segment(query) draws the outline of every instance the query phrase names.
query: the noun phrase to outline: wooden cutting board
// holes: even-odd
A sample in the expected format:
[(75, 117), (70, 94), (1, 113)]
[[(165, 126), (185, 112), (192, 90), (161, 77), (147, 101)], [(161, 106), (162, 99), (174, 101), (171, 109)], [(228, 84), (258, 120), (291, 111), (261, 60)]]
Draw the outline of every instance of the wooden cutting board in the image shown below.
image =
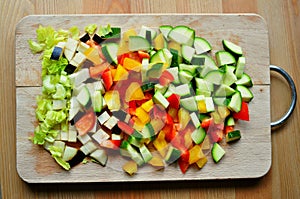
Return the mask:
[[(78, 182), (157, 181), (195, 180), (214, 179), (255, 178), (260, 177), (267, 173), (271, 165), (271, 139), (270, 116), (270, 81), (268, 31), (265, 22), (260, 16), (252, 14), (220, 14), (210, 15), (195, 14), (184, 15), (180, 14), (165, 15), (152, 14), (154, 15), (51, 15), (29, 16), (22, 19), (16, 27), (15, 38), (16, 55), (15, 59), (16, 69), (15, 75), (16, 93), (16, 134), (17, 168), (19, 175), (24, 181), (32, 183)], [(188, 170), (186, 174), (182, 174), (178, 166), (174, 164), (167, 167), (162, 170), (157, 170), (149, 166), (145, 166), (139, 169), (138, 173), (133, 176), (129, 176), (121, 170), (124, 159), (115, 156), (109, 159), (106, 168), (94, 163), (80, 164), (69, 171), (63, 170), (43, 148), (35, 145), (28, 139), (32, 134), (37, 123), (35, 118), (36, 96), (41, 93), (41, 64), (40, 55), (34, 55), (30, 52), (27, 41), (36, 38), (36, 30), (40, 24), (44, 26), (51, 26), (57, 29), (68, 29), (75, 25), (82, 31), (87, 24), (95, 23), (99, 25), (109, 25), (121, 27), (123, 31), (130, 28), (138, 29), (143, 25), (154, 27), (161, 25), (186, 25), (195, 29), (196, 35), (206, 38), (211, 44), (213, 48), (213, 53), (222, 49), (221, 39), (229, 39), (242, 47), (246, 58), (246, 71), (253, 79), (254, 86), (251, 88), (255, 98), (249, 103), (250, 115), (250, 122), (238, 121), (236, 128), (241, 130), (242, 138), (238, 142), (231, 144), (221, 143), (227, 153), (219, 164), (215, 164), (209, 154), (208, 163), (200, 170), (193, 167)]]

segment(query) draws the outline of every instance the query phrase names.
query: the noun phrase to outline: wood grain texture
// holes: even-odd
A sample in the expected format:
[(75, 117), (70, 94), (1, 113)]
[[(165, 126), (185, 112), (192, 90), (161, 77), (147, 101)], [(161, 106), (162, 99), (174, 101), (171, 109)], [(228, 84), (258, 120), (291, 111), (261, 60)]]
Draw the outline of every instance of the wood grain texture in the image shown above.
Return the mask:
[[(268, 174), (261, 179), (249, 180), (233, 180), (156, 183), (144, 183), (68, 184), (61, 185), (51, 184), (46, 186), (42, 184), (28, 185), (19, 178), (16, 171), (16, 152), (15, 148), (16, 138), (16, 123), (14, 119), (16, 114), (15, 102), (14, 53), (14, 33), (17, 22), (24, 16), (31, 14), (90, 14), (113, 13), (143, 13), (154, 12), (158, 13), (177, 12), (209, 13), (234, 12), (238, 13), (247, 12), (255, 12), (264, 17), (268, 25), (269, 33), (271, 63), (280, 65), (293, 77), (298, 89), (299, 81), (297, 77), (299, 73), (300, 42), (299, 37), (300, 32), (299, 0), (290, 0), (286, 1), (278, 0), (258, 0), (254, 1), (220, 0), (193, 0), (187, 1), (183, 0), (123, 1), (114, 0), (112, 4), (109, 0), (94, 1), (90, 0), (69, 0), (61, 1), (44, 0), (40, 1), (32, 0), (0, 0), (0, 42), (1, 46), (0, 51), (0, 104), (1, 108), (0, 115), (0, 175), (2, 194), (2, 198), (110, 198), (182, 198), (182, 196), (189, 198), (232, 198), (299, 198), (299, 182), (300, 170), (296, 167), (300, 162), (300, 148), (297, 142), (300, 138), (298, 131), (300, 116), (298, 103), (293, 115), (285, 126), (272, 132), (272, 167)], [(271, 99), (272, 119), (279, 118), (289, 101), (287, 88), (284, 81), (279, 78), (271, 78)], [(105, 8), (103, 5), (111, 6)]]

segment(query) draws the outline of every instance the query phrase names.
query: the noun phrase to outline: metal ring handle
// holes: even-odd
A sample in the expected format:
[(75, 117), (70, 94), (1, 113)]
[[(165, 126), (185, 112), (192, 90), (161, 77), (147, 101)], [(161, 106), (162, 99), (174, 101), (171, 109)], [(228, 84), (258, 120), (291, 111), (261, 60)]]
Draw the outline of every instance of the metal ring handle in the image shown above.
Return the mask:
[(270, 70), (277, 72), (283, 76), (287, 81), (291, 89), (292, 95), (292, 100), (289, 108), (287, 112), (279, 119), (277, 121), (271, 122), (271, 128), (279, 127), (280, 126), (286, 122), (293, 112), (294, 111), (297, 99), (297, 94), (295, 84), (293, 80), (290, 76), (285, 70), (280, 67), (274, 65), (270, 65)]

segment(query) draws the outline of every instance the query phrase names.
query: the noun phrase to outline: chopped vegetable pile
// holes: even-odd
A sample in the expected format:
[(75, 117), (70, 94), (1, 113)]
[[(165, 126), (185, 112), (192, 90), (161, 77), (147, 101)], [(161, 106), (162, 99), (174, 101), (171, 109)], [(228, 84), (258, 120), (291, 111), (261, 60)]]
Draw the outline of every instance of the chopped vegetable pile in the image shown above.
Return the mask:
[(136, 29), (122, 30), (118, 27), (91, 25), (85, 27), (83, 35), (77, 27), (72, 27), (68, 30), (55, 30), (51, 27), (40, 26), (36, 31), (37, 35), (36, 41), (28, 40), (32, 53), (42, 53), (42, 93), (37, 98), (36, 118), (39, 122), (32, 138), (34, 144), (43, 145), (51, 154), (58, 164), (67, 170), (89, 158), (103, 166), (107, 164), (110, 150), (119, 151), (121, 157), (128, 160), (123, 166), (123, 170), (130, 175), (136, 173), (139, 168), (146, 164), (159, 168), (163, 168), (170, 164), (177, 163), (184, 174), (193, 163), (200, 168), (204, 167), (208, 160), (206, 151), (210, 151), (213, 160), (216, 164), (224, 157), (225, 151), (222, 146), (241, 138), (241, 132), (234, 127), (238, 120), (249, 121), (248, 103), (253, 99), (251, 78), (244, 71), (246, 63), (242, 48), (228, 40), (222, 40), (223, 48), (213, 54), (211, 45), (207, 40), (196, 35), (195, 31), (189, 27), (164, 25), (154, 28), (141, 26), (138, 34)]

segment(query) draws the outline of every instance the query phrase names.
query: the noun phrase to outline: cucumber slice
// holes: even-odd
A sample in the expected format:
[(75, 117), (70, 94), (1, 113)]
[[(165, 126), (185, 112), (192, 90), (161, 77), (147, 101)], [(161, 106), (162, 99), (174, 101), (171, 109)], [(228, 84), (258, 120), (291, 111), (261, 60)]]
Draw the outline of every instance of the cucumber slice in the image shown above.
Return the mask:
[(163, 64), (161, 63), (156, 63), (154, 64), (153, 64), (149, 70), (147, 72), (147, 77), (152, 78), (157, 78), (161, 76), (163, 68)]
[(90, 157), (97, 161), (98, 162), (103, 166), (105, 166), (107, 162), (108, 158), (108, 156), (105, 151), (106, 150), (98, 149), (96, 150), (90, 154)]
[(147, 123), (143, 128), (141, 132), (141, 134), (143, 137), (144, 138), (150, 138), (156, 135), (155, 134), (155, 133), (153, 128), (151, 124), (149, 123)]
[(155, 86), (155, 83), (151, 82), (150, 82), (143, 84), (141, 87), (141, 88), (143, 92), (147, 92), (153, 90)]
[(211, 150), (212, 157), (215, 163), (218, 163), (222, 158), (225, 154), (225, 150), (217, 143), (215, 142), (213, 145), (212, 149)]
[(163, 94), (164, 95), (168, 88), (167, 86), (163, 86), (160, 84), (155, 84), (154, 88), (154, 92), (159, 92)]
[(166, 63), (167, 60), (166, 60), (163, 49), (161, 49), (159, 50), (152, 55), (150, 59), (150, 63)]
[(128, 42), (129, 50), (132, 51), (138, 51), (140, 50), (145, 51), (149, 51), (151, 48), (151, 46), (147, 39), (141, 36), (129, 36), (129, 44)]
[(221, 85), (221, 84), (223, 81), (224, 72), (223, 72), (219, 70), (212, 70), (214, 71), (210, 71), (209, 74), (208, 72), (204, 78), (204, 80), (214, 84), (217, 85)]
[(88, 107), (91, 101), (90, 94), (89, 90), (88, 90), (87, 86), (83, 86), (85, 87), (82, 87), (79, 93), (76, 97), (77, 100), (82, 106), (87, 107)]
[(167, 89), (167, 91), (163, 94), (165, 98), (167, 98), (174, 93), (176, 93), (176, 87), (172, 84), (171, 83)]
[(215, 108), (214, 103), (212, 97), (205, 97), (205, 101), (206, 109), (207, 112), (211, 112), (215, 111)]
[(204, 66), (201, 72), (200, 71), (200, 76), (203, 77), (208, 73), (211, 71), (216, 70), (218, 70), (218, 68), (215, 62), (212, 58), (213, 57), (211, 57), (207, 55), (199, 55), (199, 57), (203, 57), (205, 59)]
[(113, 65), (117, 65), (118, 63), (117, 56), (118, 48), (119, 48), (118, 44), (114, 43), (107, 43), (101, 47), (102, 51), (102, 52), (106, 59), (108, 63), (109, 63)]
[(194, 78), (192, 74), (187, 71), (181, 70), (183, 71), (179, 71), (179, 74), (178, 74), (180, 82), (184, 84), (187, 83), (192, 82), (190, 81)]
[(172, 40), (180, 44), (184, 44), (190, 46), (192, 46), (194, 44), (195, 32), (194, 30), (189, 28), (190, 27), (180, 25), (175, 27), (170, 31), (168, 35), (168, 39)]
[(241, 137), (240, 131), (238, 130), (237, 130), (227, 133), (225, 138), (227, 143), (230, 142), (237, 140), (239, 140)]
[(194, 47), (196, 51), (196, 54), (200, 54), (204, 53), (209, 52), (212, 48), (210, 44), (206, 39), (199, 37), (195, 37), (194, 42)]
[(238, 60), (235, 73), (236, 77), (239, 79), (241, 78), (244, 72), (245, 64), (245, 57), (242, 56), (238, 58)]
[[(191, 120), (195, 127), (198, 128), (199, 128), (201, 124), (197, 115), (195, 112), (192, 112), (190, 115)], [(204, 96), (203, 97), (204, 99)]]
[(239, 112), (241, 110), (242, 102), (242, 97), (239, 91), (236, 91), (232, 96), (232, 97), (227, 107), (231, 110), (235, 112)]
[(214, 87), (213, 83), (212, 83), (200, 78), (195, 78), (196, 87), (201, 90), (204, 91), (202, 90), (207, 91), (214, 91)]
[(237, 85), (241, 85), (249, 87), (252, 87), (253, 85), (251, 77), (247, 74), (245, 73), (243, 73), (240, 79), (239, 79), (234, 83)]
[(173, 28), (171, 25), (163, 25), (159, 27), (160, 32), (161, 32), (166, 40), (169, 41), (168, 37), (169, 33)]
[(203, 66), (205, 62), (205, 58), (201, 55), (197, 55), (197, 54), (193, 56), (191, 62), (191, 64), (201, 66)]
[(215, 54), (217, 62), (219, 67), (226, 65), (232, 65), (236, 64), (236, 61), (233, 55), (226, 51), (221, 50), (221, 51), (216, 52), (216, 54)]
[[(144, 26), (143, 27), (142, 25), (139, 33), (139, 37), (140, 36), (148, 40), (149, 41), (151, 41), (156, 37), (157, 33), (154, 29)], [(147, 38), (147, 33), (148, 35), (149, 38)]]
[(198, 128), (196, 128), (191, 135), (191, 137), (195, 144), (199, 144), (203, 142), (206, 136), (206, 133), (204, 129), (200, 127)]
[(188, 84), (182, 84), (176, 87), (175, 88), (175, 93), (182, 97), (191, 96), (192, 94), (190, 88)]
[(222, 40), (222, 43), (225, 50), (230, 52), (237, 56), (241, 56), (243, 53), (242, 48), (239, 46), (227, 40)]
[(215, 95), (213, 96), (220, 97), (227, 97), (233, 95), (235, 92), (236, 91), (232, 88), (224, 84), (221, 84), (219, 88), (215, 91)]
[(139, 149), (140, 152), (143, 158), (145, 163), (146, 163), (151, 160), (153, 156), (152, 155), (148, 148), (147, 149), (146, 145), (143, 144)]
[(156, 92), (153, 97), (153, 101), (158, 104), (162, 105), (165, 109), (169, 106), (169, 102), (168, 101), (160, 92)]
[(178, 71), (178, 67), (171, 67), (173, 68), (168, 68), (167, 71), (171, 73), (174, 78), (173, 82), (171, 83), (178, 84), (180, 83), (178, 74), (179, 72)]
[(178, 67), (178, 65), (182, 63), (182, 57), (178, 50), (172, 48), (171, 47), (170, 52), (172, 55), (171, 67)]
[(235, 67), (233, 66), (225, 66), (225, 73), (223, 79), (223, 84), (228, 85), (226, 86), (230, 86), (237, 81), (237, 78), (235, 74), (234, 73)]
[(182, 55), (182, 56), (187, 63), (191, 63), (193, 57), (195, 53), (195, 49), (193, 47), (186, 45), (183, 44), (182, 47), (181, 51)]
[(250, 89), (249, 89), (246, 87), (241, 85), (237, 85), (236, 87), (236, 91), (237, 90), (241, 93), (242, 99), (242, 100), (246, 102), (250, 102), (253, 98), (253, 94)]
[(102, 111), (103, 103), (103, 98), (101, 92), (102, 91), (96, 90), (98, 91), (94, 91), (93, 95), (91, 96), (93, 108), (94, 108), (94, 112), (100, 113)]
[(170, 164), (174, 162), (179, 159), (181, 154), (180, 150), (179, 150), (172, 146), (169, 146), (167, 153), (165, 157), (165, 160), (167, 164)]
[(182, 107), (189, 111), (197, 111), (198, 109), (198, 107), (195, 99), (194, 96), (190, 96), (192, 97), (188, 97), (180, 100), (180, 103)]
[(227, 118), (226, 122), (226, 126), (234, 126), (235, 125), (235, 121), (233, 117), (231, 116)]

